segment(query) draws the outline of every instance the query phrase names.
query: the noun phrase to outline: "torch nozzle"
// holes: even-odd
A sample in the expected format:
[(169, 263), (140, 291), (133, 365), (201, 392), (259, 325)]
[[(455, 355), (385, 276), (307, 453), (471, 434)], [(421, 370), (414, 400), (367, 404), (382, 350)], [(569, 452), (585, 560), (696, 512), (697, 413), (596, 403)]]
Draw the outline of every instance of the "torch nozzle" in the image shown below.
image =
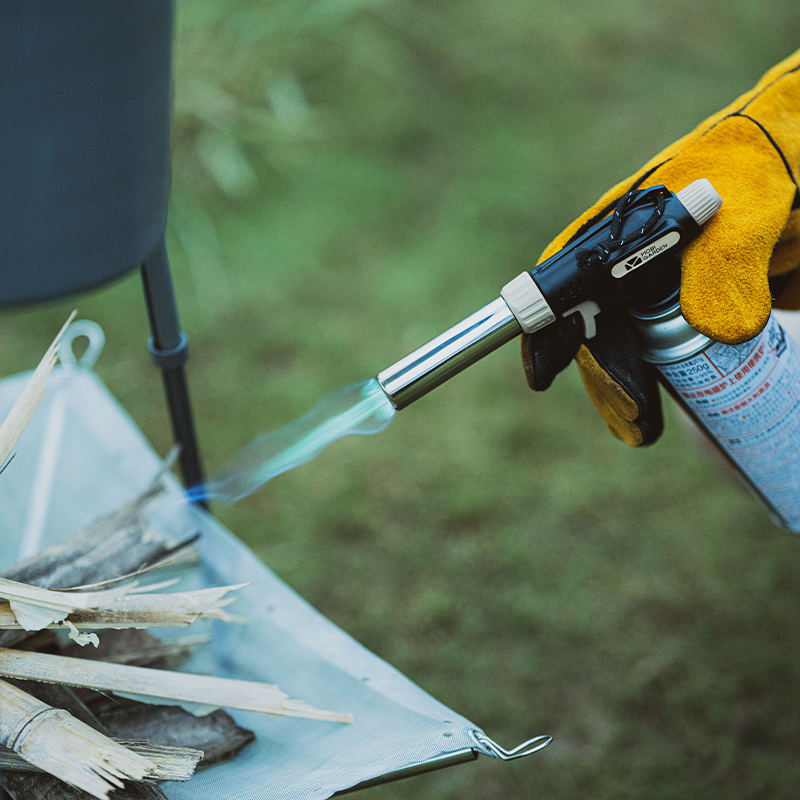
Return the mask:
[(399, 410), (426, 394), (456, 374), (520, 334), (523, 330), (502, 296), (492, 302), (380, 373), (377, 377), (378, 383), (394, 407)]

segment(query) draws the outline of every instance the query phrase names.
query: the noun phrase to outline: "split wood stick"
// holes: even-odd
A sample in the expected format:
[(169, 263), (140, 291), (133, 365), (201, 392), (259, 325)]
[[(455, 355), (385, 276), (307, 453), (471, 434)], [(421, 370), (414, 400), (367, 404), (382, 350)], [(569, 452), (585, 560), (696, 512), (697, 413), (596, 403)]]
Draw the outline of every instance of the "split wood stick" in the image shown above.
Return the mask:
[(74, 787), (82, 789), (100, 800), (105, 800), (113, 788), (124, 786), (124, 779), (140, 780), (154, 776), (155, 764), (149, 759), (132, 752), (75, 718), (64, 710), (51, 707), (7, 682), (0, 680), (0, 742), (29, 762)]
[(106, 581), (130, 574), (163, 560), (192, 543), (196, 538), (194, 531), (175, 538), (153, 528), (146, 517), (147, 507), (165, 492), (159, 477), (145, 492), (113, 513), (48, 547), (35, 556), (19, 563), (0, 574), (4, 578), (36, 586), (62, 590)]
[(0, 428), (0, 468), (4, 465), (22, 433), (25, 429), (45, 394), (47, 381), (57, 360), (57, 352), (58, 344), (65, 331), (76, 315), (74, 310), (48, 349), (7, 416)]
[[(203, 755), (203, 751), (195, 749), (155, 744), (139, 740), (131, 740), (114, 737), (113, 741), (132, 752), (140, 755), (152, 762), (154, 766), (146, 780), (184, 782), (190, 779)], [(13, 751), (0, 747), (0, 770), (35, 772), (45, 772)]]
[(11, 684), (49, 706), (65, 710), (77, 719), (104, 734), (110, 736), (110, 731), (105, 728), (71, 688), (60, 684), (49, 684), (40, 682), (8, 679), (7, 683)]
[[(89, 795), (44, 772), (0, 772), (0, 782), (9, 793), (6, 797), (15, 800), (85, 800)], [(78, 698), (70, 688), (62, 685), (28, 681), (13, 681), (14, 685), (49, 705), (69, 711), (73, 716), (106, 735), (111, 734)], [(140, 782), (129, 782), (126, 787), (115, 791), (113, 800), (167, 800), (167, 797), (157, 784)]]
[(62, 611), (61, 619), (43, 624), (45, 628), (67, 628), (66, 620), (78, 629), (173, 627), (185, 627), (201, 618), (207, 618), (230, 622), (239, 619), (224, 611), (224, 607), (235, 601), (236, 597), (224, 597), (228, 593), (247, 585), (242, 584), (176, 593), (163, 593), (151, 595), (135, 594), (121, 594), (125, 589), (117, 589), (110, 592), (56, 592), (13, 583), (0, 578), (0, 597), (16, 596), (17, 602), (0, 601), (0, 629), (14, 630), (23, 627), (27, 630), (32, 629), (18, 613), (20, 599), (25, 598), (27, 605)]
[(62, 621), (72, 612), (79, 609), (94, 609), (109, 605), (126, 592), (125, 587), (118, 587), (102, 592), (71, 593), (54, 591), (6, 579), (0, 577), (0, 596), (9, 602), (10, 608), (20, 626), (26, 630), (35, 631), (43, 629), (52, 623)]
[[(97, 546), (127, 528), (138, 526), (144, 510), (150, 502), (158, 498), (165, 490), (157, 479), (142, 493), (115, 511), (95, 521), (74, 533), (50, 545), (34, 556), (19, 562), (0, 574), (9, 579), (44, 587), (65, 588), (90, 583), (93, 579), (81, 580), (68, 579), (62, 582), (61, 572), (64, 568), (71, 569), (72, 563), (86, 556), (92, 556)], [(126, 570), (126, 574), (134, 570)]]
[(291, 699), (275, 685), (262, 683), (98, 662), (40, 653), (32, 653), (0, 648), (0, 676), (66, 684), (70, 686), (158, 698), (179, 702), (197, 703), (279, 716), (290, 716), (335, 722), (350, 723), (354, 721), (351, 714), (315, 709), (302, 700)]

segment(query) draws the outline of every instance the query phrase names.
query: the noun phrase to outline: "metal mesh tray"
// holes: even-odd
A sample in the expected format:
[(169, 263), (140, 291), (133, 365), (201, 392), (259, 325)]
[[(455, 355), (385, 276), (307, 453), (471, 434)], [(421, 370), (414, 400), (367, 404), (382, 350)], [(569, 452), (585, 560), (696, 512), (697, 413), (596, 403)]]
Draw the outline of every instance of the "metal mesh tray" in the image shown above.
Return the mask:
[[(181, 669), (278, 684), (283, 690), (320, 708), (352, 712), (357, 720), (351, 725), (232, 712), (238, 723), (255, 731), (258, 738), (233, 761), (197, 774), (188, 784), (164, 786), (170, 798), (229, 798), (235, 800), (270, 798), (324, 798), (359, 787), (477, 758), (477, 754), (505, 758), (519, 757), (545, 746), (549, 737), (538, 737), (510, 752), (503, 751), (472, 722), (443, 705), (321, 615), (265, 566), (238, 539), (209, 514), (180, 502), (181, 487), (167, 474), (168, 493), (157, 509), (159, 525), (173, 532), (198, 531), (202, 563), (182, 583), (180, 589), (249, 582), (231, 610), (247, 615), (247, 625), (212, 623), (213, 637)], [(53, 372), (49, 392), (19, 443), (15, 458), (0, 480), (0, 570), (17, 562), (30, 506), (46, 504), (40, 545), (48, 545), (119, 506), (146, 488), (163, 464), (128, 415), (93, 372), (79, 367)], [(4, 417), (28, 377), (22, 374), (0, 382), (0, 420)]]

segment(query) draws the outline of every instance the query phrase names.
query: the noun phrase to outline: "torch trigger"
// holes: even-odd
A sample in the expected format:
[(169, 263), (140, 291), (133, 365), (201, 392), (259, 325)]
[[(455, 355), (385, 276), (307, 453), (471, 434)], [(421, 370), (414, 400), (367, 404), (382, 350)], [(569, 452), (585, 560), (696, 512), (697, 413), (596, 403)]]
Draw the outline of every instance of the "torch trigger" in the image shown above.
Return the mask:
[(586, 339), (591, 339), (595, 337), (597, 331), (596, 327), (595, 318), (601, 310), (597, 303), (592, 300), (586, 300), (563, 312), (562, 316), (566, 317), (571, 314), (576, 313), (580, 314), (584, 327), (584, 334)]

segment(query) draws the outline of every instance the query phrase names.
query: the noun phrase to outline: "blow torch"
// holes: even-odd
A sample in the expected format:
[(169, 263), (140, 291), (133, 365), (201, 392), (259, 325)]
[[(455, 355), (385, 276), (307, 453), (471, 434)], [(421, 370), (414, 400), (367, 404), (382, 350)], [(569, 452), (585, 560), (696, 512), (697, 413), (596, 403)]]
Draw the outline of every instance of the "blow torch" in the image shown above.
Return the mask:
[(699, 179), (674, 194), (662, 185), (631, 191), (622, 198), (612, 213), (578, 236), (564, 248), (529, 272), (524, 272), (504, 286), (498, 298), (379, 374), (376, 380), (395, 409), (402, 409), (458, 373), (523, 332), (532, 333), (570, 314), (581, 314), (586, 338), (593, 338), (596, 330), (594, 319), (603, 309), (623, 305), (658, 285), (657, 265), (666, 262), (658, 256), (678, 253), (700, 232), (700, 228), (721, 207), (722, 199), (707, 179)]
[(658, 294), (671, 295), (674, 259), (663, 260), (660, 256), (678, 252), (698, 234), (701, 226), (719, 209), (722, 200), (707, 180), (698, 180), (674, 195), (663, 186), (628, 192), (617, 204), (613, 212), (533, 270), (521, 274), (504, 287), (499, 298), (367, 382), (356, 384), (329, 396), (303, 418), (279, 430), (256, 438), (202, 485), (187, 491), (188, 500), (211, 499), (233, 502), (249, 494), (276, 475), (308, 461), (335, 440), (349, 433), (374, 433), (384, 429), (395, 413), (522, 332), (534, 332), (571, 314), (581, 315), (586, 338), (595, 336), (595, 317), (602, 309)]

